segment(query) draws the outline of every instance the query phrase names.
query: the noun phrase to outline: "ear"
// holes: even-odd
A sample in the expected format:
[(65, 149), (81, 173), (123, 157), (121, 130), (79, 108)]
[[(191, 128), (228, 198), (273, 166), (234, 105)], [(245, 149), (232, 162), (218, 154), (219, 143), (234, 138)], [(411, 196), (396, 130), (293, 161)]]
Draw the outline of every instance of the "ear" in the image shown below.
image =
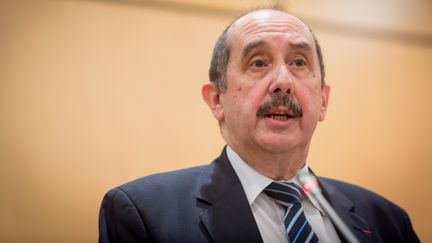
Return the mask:
[(330, 90), (330, 86), (326, 84), (322, 90), (321, 99), (321, 104), (320, 108), (319, 121), (324, 121), (326, 114), (328, 106)]
[(202, 88), (202, 95), (203, 99), (207, 104), (212, 112), (215, 118), (219, 121), (225, 120), (224, 119), (223, 105), (221, 101), (221, 96), (223, 95), (218, 87), (214, 84), (210, 82), (205, 84), (204, 84)]

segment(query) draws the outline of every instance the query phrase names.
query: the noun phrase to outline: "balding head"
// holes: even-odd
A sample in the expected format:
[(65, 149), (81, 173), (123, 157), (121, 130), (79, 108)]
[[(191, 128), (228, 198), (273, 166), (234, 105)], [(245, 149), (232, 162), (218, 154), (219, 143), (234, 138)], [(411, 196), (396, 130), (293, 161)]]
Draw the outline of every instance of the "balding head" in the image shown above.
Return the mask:
[(284, 11), (273, 9), (259, 9), (247, 13), (241, 16), (228, 25), (219, 37), (214, 47), (209, 72), (209, 80), (213, 83), (223, 92), (226, 90), (227, 86), (226, 74), (232, 46), (232, 40), (242, 35), (241, 31), (247, 29), (252, 24), (265, 25), (273, 19), (281, 19), (286, 20), (279, 23), (281, 28), (285, 27), (297, 29), (298, 31), (302, 31), (313, 40), (314, 47), (319, 64), (322, 87), (325, 85), (325, 70), (322, 52), (317, 39), (309, 27), (302, 21), (298, 18)]

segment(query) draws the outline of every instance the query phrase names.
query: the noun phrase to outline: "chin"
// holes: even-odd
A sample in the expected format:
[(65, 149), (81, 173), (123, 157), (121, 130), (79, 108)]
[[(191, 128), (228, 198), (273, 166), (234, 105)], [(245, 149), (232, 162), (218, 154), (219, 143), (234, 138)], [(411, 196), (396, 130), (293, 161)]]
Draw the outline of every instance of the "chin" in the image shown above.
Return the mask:
[(282, 153), (287, 152), (291, 150), (296, 147), (299, 143), (293, 139), (288, 138), (285, 136), (281, 138), (279, 137), (267, 138), (260, 141), (260, 144), (263, 149), (269, 152), (278, 153)]

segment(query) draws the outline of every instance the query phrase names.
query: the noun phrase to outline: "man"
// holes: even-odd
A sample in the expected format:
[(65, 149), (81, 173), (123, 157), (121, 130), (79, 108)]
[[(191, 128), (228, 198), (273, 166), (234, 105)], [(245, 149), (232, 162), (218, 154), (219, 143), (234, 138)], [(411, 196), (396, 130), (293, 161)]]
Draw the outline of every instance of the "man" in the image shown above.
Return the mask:
[[(324, 68), (321, 51), (318, 42), (308, 27), (297, 18), (285, 12), (271, 9), (260, 9), (248, 13), (240, 17), (223, 32), (215, 46), (210, 69), (210, 82), (202, 87), (202, 96), (220, 125), (221, 133), (227, 144), (219, 158), (209, 165), (145, 177), (116, 188), (107, 193), (102, 203), (99, 224), (100, 242), (318, 242), (342, 242), (346, 241), (320, 206), (299, 189), (296, 174), (310, 173), (306, 162), (312, 136), (318, 122), (324, 120), (328, 104), (330, 87), (324, 82)], [(362, 242), (415, 242), (419, 241), (405, 212), (394, 204), (369, 191), (343, 182), (321, 178), (319, 182), (327, 198), (354, 235)], [(297, 200), (291, 201), (285, 200), (286, 195)]]

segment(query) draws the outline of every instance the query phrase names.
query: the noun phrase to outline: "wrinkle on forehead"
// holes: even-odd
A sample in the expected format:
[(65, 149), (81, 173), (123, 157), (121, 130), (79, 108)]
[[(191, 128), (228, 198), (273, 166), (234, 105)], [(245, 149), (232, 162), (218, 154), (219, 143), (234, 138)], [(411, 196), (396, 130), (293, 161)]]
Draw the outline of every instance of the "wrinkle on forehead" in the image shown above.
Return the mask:
[(242, 40), (244, 41), (253, 36), (258, 36), (262, 33), (280, 33), (293, 34), (299, 37), (304, 37), (310, 41), (314, 40), (312, 36), (308, 27), (300, 20), (296, 17), (287, 13), (276, 10), (265, 9), (263, 10), (258, 10), (250, 13), (243, 16), (234, 23), (229, 30), (229, 38)]

